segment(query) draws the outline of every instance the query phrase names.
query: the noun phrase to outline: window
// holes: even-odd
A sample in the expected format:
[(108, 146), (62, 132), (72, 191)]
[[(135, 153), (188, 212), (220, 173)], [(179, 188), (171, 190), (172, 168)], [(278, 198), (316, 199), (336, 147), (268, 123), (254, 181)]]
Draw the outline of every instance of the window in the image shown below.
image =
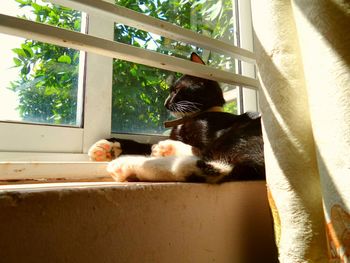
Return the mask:
[[(140, 133), (157, 134), (168, 132), (163, 128), (162, 124), (169, 116), (162, 104), (167, 96), (167, 85), (165, 80), (176, 73), (116, 59), (113, 63), (113, 69), (112, 118), (112, 133)], [(120, 0), (117, 4), (149, 16), (172, 23), (200, 34), (232, 43), (236, 42), (235, 31), (234, 6), (231, 0), (225, 1), (147, 1), (132, 2)], [(209, 66), (233, 72), (235, 71), (235, 59), (229, 56), (210, 51), (206, 49), (180, 41), (125, 25), (121, 23), (115, 23), (114, 36), (115, 41), (169, 55), (187, 59), (192, 51), (200, 54)], [(231, 103), (227, 106), (232, 110), (236, 109), (236, 100), (231, 98)], [(236, 88), (223, 83), (223, 90), (228, 91)], [(118, 72), (130, 72), (131, 74), (122, 74)]]
[[(167, 94), (166, 78), (170, 75), (190, 74), (219, 81), (224, 91), (227, 102), (226, 110), (240, 113), (249, 110), (257, 110), (257, 95), (255, 89), (259, 86), (255, 77), (254, 56), (252, 51), (252, 32), (250, 20), (250, 7), (248, 1), (222, 0), (199, 1), (185, 0), (154, 0), (132, 1), (121, 0), (111, 1), (53, 0), (48, 3), (37, 0), (6, 0), (2, 5), (0, 13), (0, 41), (6, 44), (1, 56), (7, 58), (6, 66), (1, 65), (0, 77), (8, 83), (0, 82), (0, 131), (2, 138), (0, 145), (0, 159), (5, 160), (35, 160), (68, 161), (87, 160), (86, 152), (93, 143), (99, 139), (114, 136), (125, 137), (152, 143), (167, 132), (162, 126), (163, 121), (168, 118), (168, 114), (163, 108), (163, 102)], [(207, 66), (195, 64), (187, 60), (192, 51), (198, 52), (206, 62)]]
[[(0, 42), (3, 43), (0, 56), (4, 59), (0, 73), (1, 85), (0, 121), (15, 121), (74, 126), (81, 126), (81, 100), (78, 100), (78, 88), (80, 54), (78, 50), (56, 46), (29, 39), (25, 39), (4, 34), (0, 34)], [(81, 31), (81, 12), (38, 1), (37, 2), (5, 0), (1, 4), (5, 12), (11, 15), (19, 15), (23, 18), (61, 27), (76, 31)]]
[[(76, 144), (66, 147), (60, 147), (58, 142), (63, 135), (76, 139), (80, 136), (76, 131), (67, 127), (82, 127), (82, 80), (84, 53), (78, 50), (38, 41), (30, 38), (26, 38), (0, 33), (0, 40), (3, 44), (1, 50), (1, 57), (4, 58), (0, 72), (0, 106), (0, 130), (4, 139), (0, 145), (1, 151), (25, 151), (62, 152), (78, 150), (80, 146)], [(39, 1), (26, 1), (4, 0), (0, 8), (0, 13), (11, 16), (10, 18), (20, 17), (27, 20), (34, 21), (78, 32), (86, 28), (82, 20), (82, 13), (79, 11)], [(43, 124), (51, 126), (40, 126), (32, 124)]]
[[(165, 80), (170, 75), (175, 73), (120, 60), (114, 60), (113, 65), (114, 72), (112, 102), (112, 133), (168, 133), (162, 126), (163, 121), (169, 117), (162, 104), (167, 94)], [(230, 0), (220, 1), (139, 1), (132, 2), (120, 0), (117, 4), (143, 14), (163, 20), (190, 30), (205, 36), (223, 41), (232, 44), (238, 45), (239, 36), (237, 18), (236, 3)], [(138, 47), (177, 57), (186, 58), (194, 51), (201, 55), (209, 66), (231, 72), (237, 72), (240, 62), (232, 57), (221, 51), (214, 52), (197, 45), (171, 39), (171, 33), (161, 35), (139, 29), (120, 23), (115, 23), (114, 40), (119, 42)], [(226, 109), (237, 114), (237, 92), (236, 87), (222, 82), (221, 86), (226, 93)], [(131, 74), (120, 75), (120, 72), (131, 72)], [(124, 22), (133, 25), (130, 20)], [(188, 42), (193, 44), (193, 39)], [(182, 35), (179, 39), (185, 39)]]

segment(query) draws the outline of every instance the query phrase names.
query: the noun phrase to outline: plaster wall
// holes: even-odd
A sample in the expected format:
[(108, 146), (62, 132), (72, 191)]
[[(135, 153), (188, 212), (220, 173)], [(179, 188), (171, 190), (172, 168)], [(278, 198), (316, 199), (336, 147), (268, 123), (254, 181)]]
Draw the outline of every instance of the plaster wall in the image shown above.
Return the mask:
[(235, 182), (218, 185), (175, 183), (129, 183), (125, 184), (109, 183), (100, 184), (96, 183), (68, 185), (64, 184), (55, 185), (45, 184), (19, 188), (0, 186), (0, 263), (43, 262), (129, 262), (192, 262), (222, 262), (277, 262), (273, 237), (272, 222), (267, 201), (265, 182)]

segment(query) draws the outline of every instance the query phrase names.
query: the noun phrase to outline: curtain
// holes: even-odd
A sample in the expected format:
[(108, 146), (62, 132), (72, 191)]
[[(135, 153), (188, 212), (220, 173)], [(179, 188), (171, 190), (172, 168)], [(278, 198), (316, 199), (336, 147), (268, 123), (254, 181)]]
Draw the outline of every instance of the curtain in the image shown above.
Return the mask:
[(254, 32), (254, 42), (261, 86), (260, 95), (268, 192), (270, 205), (274, 219), (276, 243), (278, 247), (280, 262), (350, 262), (350, 0), (251, 0)]

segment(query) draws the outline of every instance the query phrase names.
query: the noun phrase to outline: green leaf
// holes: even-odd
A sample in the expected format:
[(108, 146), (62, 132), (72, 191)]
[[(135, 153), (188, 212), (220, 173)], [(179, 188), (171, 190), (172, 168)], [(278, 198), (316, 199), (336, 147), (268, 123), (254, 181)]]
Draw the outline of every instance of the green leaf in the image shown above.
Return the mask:
[(30, 5), (31, 4), (31, 0), (14, 0), (22, 6), (26, 5)]
[(80, 30), (81, 26), (81, 24), (80, 20), (75, 20), (74, 23), (74, 30), (78, 30), (76, 31)]
[(22, 65), (22, 61), (19, 59), (15, 57), (14, 56), (13, 60), (17, 68), (18, 67)]
[(63, 55), (58, 58), (58, 62), (69, 64), (71, 64), (71, 58), (67, 55)]
[(201, 0), (197, 1), (193, 4), (192, 4), (191, 8), (194, 8), (198, 5), (204, 4), (206, 1), (207, 0)]
[(222, 9), (222, 3), (223, 2), (219, 1), (217, 3), (212, 6), (208, 9), (203, 11), (202, 12), (203, 15), (207, 15), (210, 20), (212, 21), (216, 19), (220, 13)]
[(190, 0), (182, 0), (179, 2), (179, 6), (187, 4), (189, 1)]
[(26, 58), (27, 56), (23, 49), (19, 48), (15, 48), (11, 50), (18, 55), (18, 56)]
[(30, 66), (23, 66), (21, 70), (21, 74), (26, 75), (28, 74), (30, 70)]
[(130, 72), (132, 76), (137, 77), (137, 72), (136, 68), (132, 68), (131, 70), (130, 68)]
[(24, 44), (21, 45), (21, 46), (23, 50), (26, 55), (26, 57), (30, 58), (34, 56), (34, 53), (30, 47)]

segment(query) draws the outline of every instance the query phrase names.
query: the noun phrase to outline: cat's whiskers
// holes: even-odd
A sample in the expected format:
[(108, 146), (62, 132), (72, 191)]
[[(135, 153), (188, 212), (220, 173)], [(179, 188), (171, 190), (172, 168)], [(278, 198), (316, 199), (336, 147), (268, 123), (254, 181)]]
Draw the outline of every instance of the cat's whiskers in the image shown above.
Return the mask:
[(177, 117), (183, 117), (197, 112), (201, 110), (200, 109), (199, 107), (202, 105), (201, 103), (193, 102), (185, 100), (182, 100), (171, 105), (171, 113)]

